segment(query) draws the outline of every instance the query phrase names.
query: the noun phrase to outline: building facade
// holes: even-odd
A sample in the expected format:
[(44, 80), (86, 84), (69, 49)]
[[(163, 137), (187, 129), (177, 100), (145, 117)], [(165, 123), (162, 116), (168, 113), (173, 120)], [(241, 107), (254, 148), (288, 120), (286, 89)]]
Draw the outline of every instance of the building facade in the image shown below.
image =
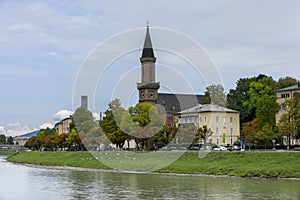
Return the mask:
[(197, 128), (205, 126), (213, 132), (211, 136), (208, 138), (207, 142), (209, 141), (218, 145), (232, 145), (237, 140), (240, 135), (240, 125), (239, 112), (237, 111), (222, 107), (217, 105), (211, 104), (206, 104), (202, 105), (200, 104), (193, 107), (179, 112), (174, 115), (176, 127), (180, 124), (184, 124), (191, 123), (195, 124)]
[(280, 120), (287, 112), (287, 100), (290, 100), (296, 97), (296, 95), (299, 95), (300, 93), (300, 84), (297, 84), (292, 86), (280, 89), (276, 91), (277, 101), (277, 102), (280, 107), (279, 111), (276, 115), (276, 123), (278, 124)]
[[(288, 103), (287, 101), (295, 99), (300, 97), (300, 84), (297, 84), (292, 86), (280, 89), (276, 91), (277, 100), (276, 101), (280, 107), (278, 112), (276, 115), (276, 122), (277, 126), (279, 124), (281, 119), (286, 115), (289, 108), (288, 107)], [(291, 139), (291, 145), (299, 144), (299, 140), (295, 139)], [(288, 144), (288, 139), (286, 138), (284, 138), (284, 143), (287, 144)], [(289, 119), (292, 120), (294, 119)]]
[(70, 130), (70, 125), (72, 122), (72, 118), (71, 116), (67, 118), (66, 118), (55, 124), (54, 128), (59, 135), (64, 134), (68, 134)]

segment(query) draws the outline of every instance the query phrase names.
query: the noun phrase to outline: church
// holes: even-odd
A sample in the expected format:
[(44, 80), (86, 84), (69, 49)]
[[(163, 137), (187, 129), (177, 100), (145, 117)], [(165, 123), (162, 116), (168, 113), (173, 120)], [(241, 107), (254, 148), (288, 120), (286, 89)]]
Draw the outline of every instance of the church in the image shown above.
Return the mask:
[(239, 112), (237, 111), (222, 107), (217, 105), (211, 104), (202, 105), (202, 102), (204, 95), (190, 94), (182, 94), (160, 93), (158, 91), (160, 87), (160, 82), (156, 82), (155, 75), (155, 67), (156, 59), (152, 45), (149, 28), (147, 24), (146, 34), (141, 59), (140, 57), (141, 67), (141, 82), (136, 84), (139, 92), (139, 102), (147, 102), (153, 104), (158, 104), (164, 107), (167, 115), (166, 121), (166, 125), (171, 126), (177, 126), (180, 124), (189, 123), (193, 123), (198, 127), (206, 126), (214, 133), (208, 138), (211, 143), (219, 145), (233, 145), (234, 141), (236, 141), (240, 135), (240, 125)]
[(141, 58), (140, 57), (141, 67), (141, 83), (136, 84), (139, 91), (139, 102), (147, 102), (153, 104), (158, 104), (164, 107), (167, 115), (166, 124), (170, 126), (174, 126), (174, 115), (179, 112), (186, 109), (193, 107), (201, 103), (204, 95), (186, 94), (159, 93), (158, 91), (160, 87), (160, 83), (155, 81), (155, 68), (156, 58), (154, 55), (154, 51), (152, 45), (149, 28), (147, 24), (146, 34)]

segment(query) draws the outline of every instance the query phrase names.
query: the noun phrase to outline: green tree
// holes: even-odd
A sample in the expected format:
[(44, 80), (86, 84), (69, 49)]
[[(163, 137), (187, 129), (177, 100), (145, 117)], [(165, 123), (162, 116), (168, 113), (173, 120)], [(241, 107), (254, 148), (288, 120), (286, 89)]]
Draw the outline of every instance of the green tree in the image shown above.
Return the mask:
[(56, 134), (50, 134), (46, 136), (43, 139), (42, 143), (43, 147), (47, 148), (52, 151), (55, 150), (57, 150), (55, 149), (59, 146), (58, 141), (58, 135)]
[(251, 82), (250, 84), (250, 88), (248, 92), (249, 97), (250, 97), (247, 102), (246, 100), (243, 105), (248, 106), (248, 110), (249, 109), (255, 108), (255, 114), (259, 128), (262, 128), (265, 124), (269, 124), (271, 127), (275, 127), (276, 123), (275, 116), (278, 111), (278, 105), (276, 102), (275, 88), (276, 86), (275, 82), (269, 77), (266, 77), (261, 79), (257, 82)]
[(296, 78), (293, 78), (288, 76), (283, 78), (282, 76), (277, 82), (277, 88), (279, 89), (284, 88), (295, 85), (299, 82)]
[(2, 134), (0, 136), (0, 144), (6, 144), (6, 136)]
[(208, 104), (212, 103), (221, 106), (226, 107), (226, 97), (223, 86), (219, 84), (215, 85), (214, 84), (209, 86), (208, 86), (204, 95), (203, 102), (204, 104)]
[(24, 146), (30, 148), (32, 150), (38, 150), (40, 149), (42, 145), (42, 141), (41, 138), (37, 137), (38, 136), (34, 136), (30, 138), (29, 138), (27, 142), (26, 142)]
[(181, 124), (179, 128), (178, 132), (176, 136), (176, 143), (182, 144), (188, 144), (187, 148), (189, 146), (198, 139), (199, 142), (200, 133), (197, 130), (197, 128), (194, 123), (190, 123), (188, 124)]
[(251, 121), (255, 119), (255, 115), (256, 109), (255, 107), (250, 107), (243, 103), (249, 101), (250, 97), (248, 92), (250, 88), (250, 83), (252, 82), (256, 82), (265, 77), (267, 76), (262, 74), (257, 77), (245, 78), (241, 78), (237, 81), (236, 88), (230, 90), (227, 96), (227, 107), (231, 109), (236, 110), (240, 112), (240, 126), (241, 128), (243, 123)]
[(159, 107), (156, 107), (151, 104), (145, 102), (143, 103), (139, 103), (134, 107), (129, 108), (129, 116), (127, 115), (122, 116), (126, 119), (123, 119), (122, 128), (124, 130), (128, 133), (135, 139), (137, 148), (139, 147), (139, 142), (141, 145), (141, 149), (147, 148), (145, 149), (148, 149), (151, 145), (152, 147), (153, 140), (152, 136), (154, 136), (159, 133), (159, 132), (163, 127), (165, 123), (165, 121), (164, 117), (160, 114), (159, 109)]
[(72, 116), (75, 125), (75, 129), (79, 132), (87, 133), (89, 130), (93, 129), (96, 125), (94, 121), (94, 118), (91, 112), (87, 110), (82, 107), (78, 107)]
[(281, 121), (278, 127), (279, 129), (279, 135), (282, 137), (286, 137), (288, 141), (288, 148), (290, 148), (291, 144), (291, 139), (296, 137), (296, 132), (297, 130), (294, 122), (283, 121), (282, 123)]
[(265, 149), (267, 144), (271, 144), (273, 138), (275, 137), (274, 132), (272, 129), (272, 127), (268, 124), (265, 125), (257, 132), (255, 137), (260, 143), (265, 145)]
[(57, 143), (58, 149), (59, 147), (62, 151), (66, 146), (67, 148), (66, 138), (69, 136), (66, 134), (61, 134), (55, 139), (57, 139)]
[(105, 111), (105, 115), (101, 121), (99, 123), (102, 130), (109, 140), (119, 148), (122, 148), (125, 142), (129, 137), (120, 127), (121, 124), (124, 116), (126, 112), (124, 108), (122, 108), (121, 103), (119, 99), (115, 99), (109, 104), (109, 108)]
[[(70, 150), (85, 150), (84, 146), (76, 130), (74, 129), (72, 129), (68, 135), (68, 137), (66, 139), (66, 143)], [(81, 133), (84, 134), (86, 133)]]
[(11, 136), (7, 138), (7, 143), (11, 145), (13, 145), (14, 144), (13, 139), (13, 137)]

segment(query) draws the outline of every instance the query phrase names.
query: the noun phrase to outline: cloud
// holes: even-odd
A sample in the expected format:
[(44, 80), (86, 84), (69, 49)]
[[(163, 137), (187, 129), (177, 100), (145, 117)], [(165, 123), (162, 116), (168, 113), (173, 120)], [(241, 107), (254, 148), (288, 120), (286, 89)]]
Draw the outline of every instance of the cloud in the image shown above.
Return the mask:
[(53, 117), (54, 121), (59, 121), (68, 117), (73, 114), (73, 111), (65, 110), (66, 109), (62, 110), (61, 110), (56, 113), (55, 113)]
[(44, 123), (40, 125), (39, 124), (39, 129), (43, 129), (50, 128), (50, 129), (54, 127), (53, 124), (47, 122), (45, 123)]
[(6, 127), (2, 126), (0, 126), (0, 134), (3, 134), (7, 136), (16, 136), (28, 133), (39, 129), (35, 128), (32, 129), (25, 125), (23, 125), (19, 122), (12, 122), (14, 123), (9, 123)]
[(0, 134), (5, 134), (5, 128), (2, 126), (0, 126)]

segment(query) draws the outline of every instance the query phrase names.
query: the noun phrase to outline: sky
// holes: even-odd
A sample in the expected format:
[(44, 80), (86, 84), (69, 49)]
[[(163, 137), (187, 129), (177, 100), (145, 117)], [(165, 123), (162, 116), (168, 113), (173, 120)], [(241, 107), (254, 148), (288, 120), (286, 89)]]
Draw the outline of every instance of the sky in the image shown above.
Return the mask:
[[(271, 76), (276, 80), (281, 77), (289, 76), (300, 79), (299, 65), (300, 61), (300, 2), (295, 0), (280, 1), (254, 0), (239, 1), (235, 0), (201, 1), (197, 0), (183, 1), (173, 0), (155, 1), (133, 1), (129, 0), (119, 1), (92, 0), (88, 1), (64, 1), (0, 0), (0, 7), (0, 128), (0, 134), (15, 136), (49, 126), (51, 127), (61, 119), (70, 115), (79, 105), (79, 95), (89, 94), (89, 108), (93, 113), (105, 112), (107, 105), (114, 97), (125, 97), (124, 106), (133, 105), (137, 100), (136, 83), (140, 81), (140, 59), (145, 32), (146, 22), (149, 21), (151, 37), (157, 60), (157, 81), (161, 82), (161, 92), (197, 93), (203, 94), (208, 83), (201, 75), (197, 77), (188, 57), (193, 52), (207, 53), (197, 57), (204, 60), (209, 58), (211, 62), (205, 66), (213, 65), (216, 69), (211, 72), (210, 77), (219, 77), (226, 91), (235, 87), (238, 78), (255, 76), (261, 73)], [(88, 83), (95, 69), (95, 84), (90, 89), (92, 93), (82, 91), (77, 86), (87, 67), (91, 67), (88, 75), (81, 83)], [(101, 76), (96, 77), (104, 58), (112, 58), (108, 68)], [(199, 51), (183, 46), (190, 41), (198, 45)], [(108, 49), (117, 50), (124, 53), (113, 57)], [(184, 38), (176, 39), (178, 35), (187, 37), (189, 41), (183, 44)]]

